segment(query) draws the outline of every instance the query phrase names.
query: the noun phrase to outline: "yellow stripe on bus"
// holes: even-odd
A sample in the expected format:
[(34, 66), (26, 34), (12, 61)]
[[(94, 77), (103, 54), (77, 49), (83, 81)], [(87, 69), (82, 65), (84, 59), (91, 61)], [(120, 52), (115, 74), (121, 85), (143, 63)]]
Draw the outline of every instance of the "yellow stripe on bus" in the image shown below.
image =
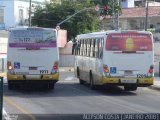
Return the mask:
[[(59, 78), (59, 73), (54, 73), (56, 74), (48, 75), (43, 75), (43, 78), (41, 79), (36, 78), (34, 79), (29, 79), (32, 80), (58, 80)], [(7, 74), (7, 79), (10, 80), (27, 80), (22, 77), (24, 76), (19, 74), (13, 75), (11, 74)]]

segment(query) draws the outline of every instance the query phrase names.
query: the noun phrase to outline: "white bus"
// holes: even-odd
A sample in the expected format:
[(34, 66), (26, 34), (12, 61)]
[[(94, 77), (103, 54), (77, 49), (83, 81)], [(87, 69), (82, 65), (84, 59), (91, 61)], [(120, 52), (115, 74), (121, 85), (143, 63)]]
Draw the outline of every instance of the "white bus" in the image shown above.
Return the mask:
[(95, 89), (97, 85), (109, 85), (124, 86), (124, 90), (131, 91), (137, 90), (137, 87), (143, 87), (153, 85), (154, 76), (153, 67), (154, 60), (153, 41), (153, 36), (150, 32), (142, 31), (126, 30), (128, 31), (122, 30), (117, 31), (111, 31), (91, 33), (78, 35), (76, 39), (77, 39), (77, 44), (75, 50), (75, 74), (79, 79), (81, 85), (86, 82), (90, 84), (91, 89)]
[(16, 28), (11, 30), (10, 33), (8, 43), (7, 66), (8, 72), (7, 70), (8, 89), (12, 89), (17, 86), (17, 84), (35, 83), (36, 87), (39, 84), (43, 85), (45, 88), (50, 89), (54, 89), (54, 84), (58, 81), (59, 77), (58, 60), (59, 62), (59, 52), (57, 46), (57, 34), (56, 30), (47, 28), (38, 28), (34, 27), (36, 28)]

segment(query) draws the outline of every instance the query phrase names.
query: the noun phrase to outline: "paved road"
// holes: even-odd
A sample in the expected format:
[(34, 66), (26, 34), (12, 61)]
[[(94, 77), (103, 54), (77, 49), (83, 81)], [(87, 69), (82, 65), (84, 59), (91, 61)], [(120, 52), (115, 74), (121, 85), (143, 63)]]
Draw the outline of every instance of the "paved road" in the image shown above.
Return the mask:
[(55, 90), (50, 91), (28, 90), (7, 90), (7, 84), (5, 84), (4, 89), (4, 106), (6, 111), (10, 114), (25, 114), (23, 117), (33, 120), (40, 120), (36, 118), (42, 115), (42, 116), (63, 114), (66, 115), (72, 114), (95, 113), (158, 113), (160, 110), (160, 92), (158, 91), (147, 88), (138, 88), (138, 90), (134, 92), (128, 92), (124, 91), (122, 87), (114, 87), (111, 89), (102, 89), (94, 91), (90, 89), (87, 85), (82, 85), (78, 84), (78, 80), (74, 76), (73, 72), (61, 72), (60, 81), (55, 85)]

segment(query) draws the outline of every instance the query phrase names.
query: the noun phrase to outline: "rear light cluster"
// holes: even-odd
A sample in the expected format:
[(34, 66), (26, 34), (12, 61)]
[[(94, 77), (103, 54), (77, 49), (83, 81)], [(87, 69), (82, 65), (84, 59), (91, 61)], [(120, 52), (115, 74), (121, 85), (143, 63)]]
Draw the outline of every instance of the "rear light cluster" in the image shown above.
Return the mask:
[(11, 62), (9, 61), (7, 61), (7, 68), (9, 73), (13, 74), (14, 73), (14, 69)]
[(150, 75), (151, 74), (153, 73), (153, 69), (154, 69), (153, 65), (151, 65), (149, 71)]
[(58, 62), (55, 62), (52, 69), (51, 74), (58, 72)]
[(58, 62), (55, 62), (53, 68), (54, 70), (58, 70)]
[(104, 65), (103, 68), (105, 73), (109, 73), (109, 69), (107, 65)]

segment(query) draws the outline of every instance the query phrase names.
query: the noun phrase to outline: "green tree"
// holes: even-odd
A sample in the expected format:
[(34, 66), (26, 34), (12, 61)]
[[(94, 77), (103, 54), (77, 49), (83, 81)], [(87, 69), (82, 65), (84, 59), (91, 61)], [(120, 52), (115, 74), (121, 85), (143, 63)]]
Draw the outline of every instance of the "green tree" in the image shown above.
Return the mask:
[(98, 18), (99, 18), (96, 11), (94, 9), (94, 4), (92, 4), (89, 0), (85, 1), (70, 2), (69, 0), (67, 1), (62, 2), (62, 4), (58, 4), (46, 3), (44, 7), (43, 8), (39, 6), (37, 7), (36, 7), (34, 15), (32, 18), (32, 24), (37, 26), (42, 27), (55, 28), (57, 24), (58, 23), (64, 20), (75, 13), (85, 8), (90, 8), (92, 9), (85, 10), (79, 13), (67, 21), (60, 25), (61, 29), (66, 29), (68, 34), (68, 40), (69, 40), (76, 37), (77, 34), (80, 34), (88, 32), (98, 31), (99, 29), (100, 22)]

